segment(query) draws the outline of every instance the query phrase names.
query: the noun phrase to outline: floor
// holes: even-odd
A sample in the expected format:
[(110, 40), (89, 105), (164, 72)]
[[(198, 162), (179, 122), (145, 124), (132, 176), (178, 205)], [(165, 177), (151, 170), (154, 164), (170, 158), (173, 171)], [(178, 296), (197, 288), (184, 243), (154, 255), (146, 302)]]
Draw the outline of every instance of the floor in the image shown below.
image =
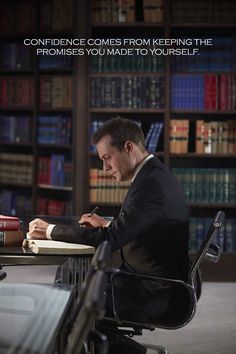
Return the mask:
[[(236, 283), (204, 283), (202, 296), (198, 304), (197, 310), (196, 314), (191, 323), (182, 329), (171, 331), (157, 329), (153, 332), (145, 331), (142, 337), (136, 337), (135, 339), (144, 343), (154, 344), (163, 346), (168, 349), (169, 354), (236, 354)], [(56, 266), (13, 266), (4, 268), (7, 272), (7, 278), (2, 282), (23, 282), (46, 283), (51, 283), (54, 278), (56, 270)], [(155, 352), (149, 349), (148, 354)]]

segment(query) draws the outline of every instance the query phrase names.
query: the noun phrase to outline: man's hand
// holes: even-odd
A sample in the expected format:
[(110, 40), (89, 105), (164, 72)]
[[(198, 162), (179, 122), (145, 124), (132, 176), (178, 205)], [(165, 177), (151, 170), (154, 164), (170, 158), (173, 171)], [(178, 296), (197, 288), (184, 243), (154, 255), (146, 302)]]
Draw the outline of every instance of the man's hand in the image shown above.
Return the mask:
[(106, 227), (108, 221), (101, 217), (95, 214), (92, 215), (88, 213), (89, 214), (83, 214), (79, 222), (81, 225), (82, 226), (99, 227)]
[(28, 236), (32, 239), (46, 239), (46, 231), (49, 224), (49, 223), (46, 222), (38, 218), (36, 219), (35, 219), (29, 223), (29, 229)]

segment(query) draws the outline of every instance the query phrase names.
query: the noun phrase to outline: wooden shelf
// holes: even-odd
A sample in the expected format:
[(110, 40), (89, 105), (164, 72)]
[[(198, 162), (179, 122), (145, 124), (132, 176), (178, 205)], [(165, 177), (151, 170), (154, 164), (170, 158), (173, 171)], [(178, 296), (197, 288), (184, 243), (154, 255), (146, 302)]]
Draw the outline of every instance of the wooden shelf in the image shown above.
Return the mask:
[(32, 69), (28, 68), (30, 69), (20, 69), (8, 70), (0, 69), (0, 75), (3, 76), (16, 76), (20, 75), (30, 77), (28, 76), (34, 73), (33, 67)]
[(94, 23), (92, 24), (92, 28), (113, 28), (137, 28), (146, 28), (144, 27), (151, 28), (162, 28), (164, 27), (164, 23), (154, 23), (150, 22), (146, 23), (142, 22), (124, 23), (116, 23), (110, 22), (112, 23)]
[(27, 112), (33, 112), (34, 108), (35, 107), (16, 107), (10, 106), (12, 107), (0, 107), (0, 111), (11, 112), (15, 112), (19, 113), (20, 111), (20, 113)]
[(0, 146), (16, 147), (20, 147), (24, 148), (24, 147), (28, 148), (32, 148), (33, 147), (32, 143), (22, 143), (18, 142), (20, 143), (14, 142), (0, 142)]
[(142, 108), (143, 109), (138, 109), (114, 108), (90, 108), (90, 112), (93, 113), (129, 113), (133, 114), (140, 113), (145, 113), (150, 114), (148, 113), (155, 114), (162, 114), (166, 111), (163, 109), (148, 109)]
[(170, 154), (171, 159), (172, 158), (207, 158), (225, 158), (229, 159), (232, 158), (236, 158), (236, 154), (200, 154), (193, 152), (188, 152), (190, 153), (186, 153)]
[(227, 111), (206, 111), (200, 110), (202, 111), (196, 110), (189, 110), (185, 109), (187, 110), (171, 110), (170, 113), (171, 115), (176, 114), (189, 114), (196, 115), (194, 114), (201, 115), (236, 115), (236, 111), (235, 110)]
[(212, 208), (227, 209), (236, 209), (236, 203), (230, 203), (226, 204), (218, 203), (188, 203), (189, 207), (192, 208), (199, 208), (208, 209)]
[(170, 27), (183, 28), (191, 28), (189, 29), (198, 28), (203, 28), (201, 29), (208, 28), (219, 28), (219, 27), (223, 29), (226, 28), (230, 28), (236, 29), (236, 25), (235, 22), (170, 22)]
[(37, 144), (38, 148), (43, 149), (72, 149), (72, 145), (56, 144), (41, 144), (43, 143), (39, 144), (38, 145)]
[(40, 107), (39, 110), (39, 114), (48, 113), (55, 113), (53, 112), (57, 113), (59, 112), (62, 113), (71, 113), (72, 109), (72, 107), (70, 108), (44, 108)]
[(31, 189), (33, 188), (32, 184), (28, 184), (20, 183), (16, 181), (17, 182), (9, 182), (3, 183), (5, 182), (0, 182), (0, 186), (5, 187), (9, 187), (27, 189)]
[(68, 75), (73, 73), (73, 69), (71, 68), (54, 68), (50, 69), (46, 68), (45, 69), (43, 68), (39, 68), (39, 74), (42, 75), (49, 75), (47, 76), (54, 75), (60, 75), (58, 76), (64, 75)]
[(123, 77), (125, 76), (138, 77), (136, 76), (145, 77), (143, 76), (147, 77), (160, 76), (164, 76), (164, 72), (127, 72), (104, 72), (102, 73), (92, 73), (91, 78), (102, 77)]
[(38, 186), (37, 187), (41, 189), (47, 189), (59, 191), (70, 191), (70, 193), (73, 189), (72, 187), (62, 186), (49, 185), (45, 184), (38, 184)]

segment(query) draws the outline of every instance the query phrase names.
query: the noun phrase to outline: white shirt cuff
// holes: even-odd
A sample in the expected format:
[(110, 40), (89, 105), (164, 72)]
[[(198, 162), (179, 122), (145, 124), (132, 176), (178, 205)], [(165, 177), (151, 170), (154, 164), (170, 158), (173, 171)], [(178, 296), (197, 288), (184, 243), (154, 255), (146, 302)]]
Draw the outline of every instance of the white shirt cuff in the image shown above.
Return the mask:
[(52, 239), (51, 234), (51, 233), (53, 229), (56, 225), (52, 224), (49, 224), (46, 231), (46, 238), (50, 240)]
[(105, 227), (108, 227), (110, 225), (111, 221), (112, 220), (109, 220), (106, 225)]

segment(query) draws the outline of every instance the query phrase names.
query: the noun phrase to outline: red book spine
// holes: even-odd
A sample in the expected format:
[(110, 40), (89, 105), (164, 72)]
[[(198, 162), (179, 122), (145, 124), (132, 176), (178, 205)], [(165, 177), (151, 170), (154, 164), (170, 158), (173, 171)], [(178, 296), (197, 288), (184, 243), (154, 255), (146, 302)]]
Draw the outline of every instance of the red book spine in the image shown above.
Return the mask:
[(218, 79), (217, 75), (213, 74), (212, 76), (211, 74), (211, 110), (216, 111), (218, 108)]
[(20, 226), (20, 221), (18, 220), (0, 220), (0, 230), (9, 231), (19, 230), (21, 225)]
[(226, 76), (225, 74), (221, 74), (220, 77), (220, 98), (219, 96), (220, 100), (220, 109), (221, 111), (225, 111), (226, 110), (227, 102), (226, 104), (227, 99), (226, 90)]

